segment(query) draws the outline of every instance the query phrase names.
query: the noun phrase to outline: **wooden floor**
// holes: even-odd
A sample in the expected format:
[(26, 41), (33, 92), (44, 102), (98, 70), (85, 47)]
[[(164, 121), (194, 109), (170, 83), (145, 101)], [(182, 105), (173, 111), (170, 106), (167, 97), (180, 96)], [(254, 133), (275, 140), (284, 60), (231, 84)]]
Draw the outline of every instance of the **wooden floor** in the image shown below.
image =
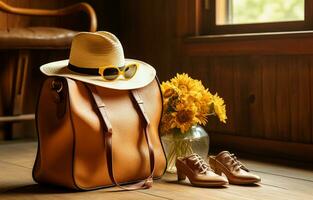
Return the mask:
[(266, 200), (270, 199), (277, 200), (287, 200), (285, 199), (295, 200), (299, 199), (304, 200), (308, 200), (313, 199), (313, 168), (303, 169), (294, 167), (292, 163), (286, 162), (282, 165), (269, 160), (265, 161), (254, 161), (250, 159), (242, 159), (253, 172), (261, 176), (262, 180), (261, 184), (253, 186), (239, 186), (231, 185), (221, 188), (198, 188), (190, 186), (188, 182), (177, 183), (174, 175), (170, 174), (166, 174), (161, 180), (155, 181), (152, 188), (148, 190), (133, 191), (127, 192), (116, 192), (117, 188), (111, 188), (87, 192), (69, 192), (65, 189), (49, 188), (38, 185), (32, 180), (31, 171), (37, 146), (35, 142), (17, 142), (13, 143), (6, 143), (0, 144), (0, 199), (6, 200), (13, 199), (44, 199), (48, 200), (55, 199), (62, 200), (64, 199), (69, 200), (73, 199), (77, 200), (94, 199), (92, 200), (115, 199), (132, 199), (136, 200), (141, 199), (201, 199), (220, 200), (224, 199), (229, 200), (248, 200), (255, 199)]

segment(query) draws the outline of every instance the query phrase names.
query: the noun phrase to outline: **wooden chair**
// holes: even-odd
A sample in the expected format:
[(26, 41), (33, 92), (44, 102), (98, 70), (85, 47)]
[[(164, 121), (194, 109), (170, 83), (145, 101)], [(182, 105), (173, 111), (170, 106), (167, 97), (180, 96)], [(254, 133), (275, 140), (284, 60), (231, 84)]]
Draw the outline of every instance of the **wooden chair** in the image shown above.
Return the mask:
[[(2, 103), (2, 109), (6, 116), (0, 116), (0, 123), (5, 123), (5, 132), (4, 139), (12, 139), (12, 123), (27, 120), (33, 120), (35, 116), (34, 114), (23, 114), (23, 103), (26, 95), (25, 84), (29, 74), (30, 56), (31, 50), (60, 49), (69, 49), (70, 47), (72, 38), (77, 32), (72, 30), (54, 27), (21, 27), (4, 30), (0, 30), (0, 49), (2, 52), (13, 51), (17, 52), (17, 57), (13, 61), (9, 59), (5, 66), (1, 67), (0, 80), (0, 103)], [(80, 3), (60, 9), (52, 10), (41, 9), (21, 8), (13, 7), (0, 1), (0, 11), (11, 14), (29, 16), (54, 16), (59, 17), (69, 15), (80, 12), (86, 13), (89, 19), (89, 31), (94, 32), (97, 28), (97, 20), (95, 11), (88, 3)]]

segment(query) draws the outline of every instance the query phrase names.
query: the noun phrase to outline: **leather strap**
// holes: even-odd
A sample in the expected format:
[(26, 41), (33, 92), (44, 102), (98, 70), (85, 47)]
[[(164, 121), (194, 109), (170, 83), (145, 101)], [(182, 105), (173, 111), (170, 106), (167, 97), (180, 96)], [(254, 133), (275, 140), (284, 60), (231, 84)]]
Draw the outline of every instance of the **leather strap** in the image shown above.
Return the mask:
[(144, 108), (144, 103), (137, 90), (131, 90), (132, 95), (136, 101), (146, 123), (146, 128), (145, 126), (144, 132), (149, 151), (150, 163), (150, 175), (144, 180), (137, 183), (126, 186), (121, 186), (116, 180), (114, 176), (113, 167), (113, 162), (112, 147), (113, 149), (112, 139), (113, 129), (108, 117), (107, 110), (106, 106), (99, 95), (95, 86), (87, 84), (87, 87), (91, 92), (93, 98), (98, 108), (101, 115), (100, 119), (102, 124), (107, 127), (107, 131), (104, 135), (106, 148), (106, 154), (108, 170), (109, 175), (112, 182), (117, 186), (125, 190), (147, 189), (151, 187), (153, 182), (153, 178), (155, 162), (155, 158), (153, 148), (149, 134), (149, 128), (150, 122)]

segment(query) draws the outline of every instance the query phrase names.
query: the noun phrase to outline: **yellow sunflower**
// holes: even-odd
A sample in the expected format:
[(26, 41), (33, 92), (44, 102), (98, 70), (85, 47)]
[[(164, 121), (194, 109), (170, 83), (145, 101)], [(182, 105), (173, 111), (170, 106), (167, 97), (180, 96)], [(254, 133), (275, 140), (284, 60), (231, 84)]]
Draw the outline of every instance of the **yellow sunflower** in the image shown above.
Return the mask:
[(201, 81), (192, 79), (188, 75), (184, 73), (185, 74), (178, 74), (173, 78), (169, 81), (163, 82), (161, 86), (162, 94), (163, 92), (164, 104), (163, 115), (161, 129), (163, 133), (167, 133), (174, 129), (180, 129), (181, 132), (184, 133), (190, 129), (194, 125), (198, 124), (203, 125), (207, 125), (207, 120), (209, 115), (216, 115), (219, 119), (221, 121), (225, 123), (227, 118), (226, 113), (226, 108), (223, 99), (218, 96), (217, 94), (213, 95), (203, 85)]
[(184, 74), (177, 74), (176, 77), (172, 78), (170, 82), (182, 92), (185, 93), (185, 92), (196, 91), (203, 89), (204, 89), (203, 85), (202, 85), (201, 81), (195, 80), (189, 77), (187, 74), (183, 73)]
[(227, 116), (226, 115), (226, 105), (224, 104), (224, 100), (221, 98), (216, 94), (212, 97), (212, 102), (214, 106), (214, 111), (215, 113), (218, 117), (221, 122), (226, 123)]
[(161, 85), (161, 88), (163, 95), (164, 98), (167, 99), (171, 97), (178, 92), (175, 91), (177, 90), (173, 84), (171, 82), (167, 81), (165, 83), (164, 81)]
[(161, 122), (162, 122), (161, 131), (161, 132), (167, 134), (165, 133), (169, 133), (172, 128), (176, 126), (175, 124), (176, 122), (175, 123), (175, 118), (173, 117), (171, 113), (166, 113), (164, 114), (163, 114)]
[(172, 128), (176, 128), (180, 129), (181, 132), (184, 133), (190, 129), (195, 123), (194, 118), (195, 113), (191, 110), (188, 110), (184, 109), (186, 110), (182, 110), (175, 112), (173, 112), (172, 115), (174, 117), (175, 121), (176, 122), (171, 125), (173, 125)]

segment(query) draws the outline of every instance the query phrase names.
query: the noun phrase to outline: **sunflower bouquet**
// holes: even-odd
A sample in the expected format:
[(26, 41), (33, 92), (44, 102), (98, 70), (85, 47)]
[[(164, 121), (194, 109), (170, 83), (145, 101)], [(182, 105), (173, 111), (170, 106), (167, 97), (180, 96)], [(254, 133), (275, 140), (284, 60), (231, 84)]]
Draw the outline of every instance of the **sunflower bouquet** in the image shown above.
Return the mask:
[(226, 123), (227, 116), (226, 115), (226, 108), (223, 99), (216, 94), (214, 95), (209, 92), (209, 90), (204, 87), (201, 81), (190, 78), (187, 74), (183, 73), (184, 74), (178, 74), (173, 78), (169, 81), (163, 82), (161, 85), (164, 101), (164, 110), (162, 120), (162, 125), (161, 127), (162, 133), (169, 133), (173, 129), (180, 129), (181, 133), (184, 133), (188, 130), (194, 125), (198, 124), (203, 126), (207, 124), (207, 119), (209, 115), (216, 115), (222, 123)]
[[(161, 131), (163, 135), (172, 134), (174, 138), (182, 138), (193, 126), (198, 125), (205, 126), (208, 121), (208, 117), (212, 115), (217, 117), (221, 122), (226, 123), (227, 116), (226, 115), (226, 108), (223, 99), (216, 94), (211, 94), (209, 90), (204, 87), (201, 81), (193, 79), (184, 73), (182, 74), (178, 74), (172, 79), (161, 84), (161, 88), (163, 95), (163, 114), (161, 122)], [(174, 144), (169, 149), (167, 153), (168, 161), (168, 167), (175, 162), (177, 156), (181, 156), (194, 153), (190, 142), (181, 140), (174, 140)]]

